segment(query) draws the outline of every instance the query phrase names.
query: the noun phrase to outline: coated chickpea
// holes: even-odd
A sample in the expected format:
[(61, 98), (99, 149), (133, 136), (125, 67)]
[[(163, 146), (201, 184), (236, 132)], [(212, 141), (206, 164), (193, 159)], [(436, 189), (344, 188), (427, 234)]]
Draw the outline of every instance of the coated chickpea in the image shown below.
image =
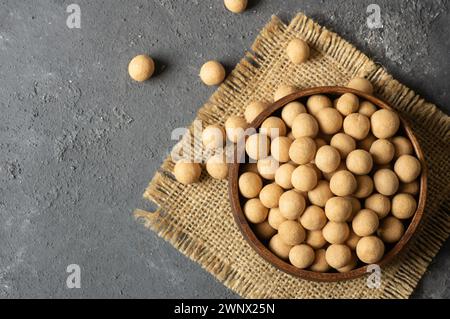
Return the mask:
[(245, 203), (243, 208), (244, 214), (248, 220), (252, 223), (256, 224), (264, 222), (266, 220), (268, 213), (268, 208), (265, 207), (258, 198), (254, 198), (250, 199)]
[(319, 111), (325, 108), (332, 108), (333, 104), (331, 100), (325, 95), (317, 94), (319, 95), (313, 95), (308, 98), (306, 105), (308, 112), (313, 115), (316, 116)]
[(358, 140), (362, 140), (366, 138), (370, 130), (370, 121), (368, 117), (359, 113), (353, 113), (346, 116), (343, 123), (343, 128), (345, 133), (350, 136)]
[(264, 206), (268, 208), (273, 208), (278, 207), (278, 203), (282, 194), (283, 194), (283, 190), (281, 187), (274, 183), (266, 185), (262, 188), (259, 194), (259, 198)]
[(417, 195), (419, 192), (419, 184), (417, 180), (407, 183), (400, 183), (399, 190), (397, 190), (401, 193), (407, 193), (413, 195)]
[(311, 231), (323, 229), (322, 228), (326, 225), (327, 221), (327, 217), (323, 209), (317, 206), (313, 205), (308, 207), (307, 207), (304, 212), (299, 219), (300, 222), (302, 226), (306, 229)]
[(279, 206), (281, 214), (286, 218), (290, 220), (297, 220), (301, 216), (305, 209), (306, 203), (305, 198), (299, 193), (295, 191), (291, 190), (283, 193), (279, 198)]
[(268, 103), (261, 101), (254, 101), (248, 105), (244, 113), (244, 116), (247, 122), (248, 123), (254, 122), (252, 121), (255, 120), (257, 116), (261, 114), (269, 105)]
[(274, 116), (271, 116), (266, 119), (261, 125), (260, 132), (272, 138), (275, 138), (279, 136), (285, 136), (287, 131), (286, 125), (282, 119), (278, 117)]
[(364, 78), (354, 78), (348, 83), (347, 87), (369, 94), (373, 94), (373, 86), (370, 81)]
[(315, 118), (311, 115), (307, 113), (301, 113), (295, 117), (292, 123), (292, 133), (295, 138), (308, 137), (315, 138), (319, 131), (319, 126)]
[(289, 163), (287, 163), (282, 165), (276, 170), (275, 175), (275, 182), (283, 188), (286, 189), (291, 189), (293, 186), (291, 180), (292, 174), (296, 168), (295, 166)]
[(287, 220), (280, 212), (279, 208), (271, 208), (269, 211), (268, 218), (268, 222), (272, 228), (278, 230), (280, 224)]
[(377, 111), (377, 107), (372, 103), (368, 101), (364, 101), (360, 103), (360, 106), (358, 112), (363, 115), (364, 115), (369, 118), (373, 115), (372, 114), (376, 112)]
[(413, 149), (412, 142), (411, 144), (410, 140), (405, 137), (401, 136), (396, 136), (390, 139), (391, 142), (394, 146), (395, 150), (394, 157), (397, 158), (403, 155), (412, 155), (414, 150)]
[(291, 178), (291, 182), (294, 188), (302, 192), (306, 192), (311, 190), (315, 188), (318, 182), (317, 175), (315, 171), (312, 167), (305, 165), (299, 165), (293, 172)]
[(247, 124), (246, 120), (242, 117), (233, 115), (229, 117), (225, 123), (225, 126), (226, 134), (228, 138), (231, 142), (236, 143), (242, 138), (244, 137), (245, 130), (247, 126)]
[(322, 233), (327, 242), (328, 242), (332, 244), (340, 244), (344, 243), (347, 239), (349, 235), (350, 231), (348, 224), (344, 222), (337, 222), (329, 221), (324, 227), (322, 230)]
[(361, 238), (360, 236), (356, 235), (354, 231), (352, 230), (350, 230), (350, 233), (345, 243), (351, 250), (356, 250), (357, 244)]
[(399, 241), (402, 237), (404, 233), (404, 226), (400, 220), (394, 217), (390, 216), (381, 221), (381, 224), (377, 232), (378, 236), (386, 243), (394, 243)]
[(278, 233), (280, 236), (281, 240), (285, 243), (289, 245), (297, 245), (303, 242), (305, 238), (305, 231), (298, 221), (288, 220), (280, 224), (278, 229)]
[(395, 135), (399, 128), (400, 124), (400, 120), (398, 116), (395, 112), (385, 109), (381, 109), (372, 114), (370, 119), (372, 131), (373, 135), (380, 139), (382, 138), (386, 139), (391, 137)]
[(308, 137), (302, 137), (294, 140), (291, 145), (289, 151), (289, 155), (291, 160), (297, 164), (307, 164), (313, 160), (316, 153), (316, 146), (314, 140)]
[(309, 246), (304, 244), (300, 245), (297, 245), (291, 248), (290, 252), (289, 253), (289, 259), (291, 263), (291, 264), (300, 269), (305, 269), (311, 266), (315, 259), (315, 253), (313, 249)]
[(272, 156), (270, 156), (265, 158), (258, 160), (257, 165), (258, 173), (265, 179), (270, 180), (274, 180), (277, 169), (278, 170), (279, 166), (279, 162), (275, 160)]
[(276, 230), (270, 226), (270, 225), (267, 220), (263, 222), (258, 224), (254, 224), (253, 226), (253, 230), (258, 238), (261, 240), (267, 240), (269, 239), (276, 234)]
[(245, 172), (244, 174), (240, 175), (238, 183), (239, 185), (239, 189), (242, 196), (246, 198), (253, 198), (258, 196), (261, 190), (263, 185), (262, 180), (259, 175), (253, 172)]
[(292, 85), (282, 84), (277, 89), (274, 94), (274, 101), (277, 101), (285, 97), (298, 91), (298, 88)]
[(149, 79), (153, 75), (155, 68), (155, 64), (152, 58), (147, 55), (138, 55), (131, 60), (128, 66), (128, 71), (131, 78), (136, 81), (141, 82)]
[(378, 215), (373, 211), (369, 209), (363, 209), (357, 213), (353, 219), (352, 224), (352, 228), (355, 234), (361, 237), (370, 235), (374, 233), (378, 229), (379, 223)]
[(338, 196), (348, 196), (354, 193), (357, 187), (357, 181), (354, 175), (350, 172), (346, 170), (341, 171), (337, 172), (331, 177), (330, 182), (330, 188), (333, 193)]
[(357, 187), (354, 193), (353, 194), (354, 197), (359, 198), (361, 199), (366, 198), (372, 194), (374, 187), (373, 181), (371, 177), (367, 175), (358, 175), (360, 176), (356, 176)]
[(259, 133), (257, 133), (248, 137), (245, 145), (246, 147), (246, 151), (248, 155), (251, 159), (258, 160), (265, 158), (269, 155), (270, 149), (270, 140), (267, 135)]
[(246, 10), (247, 4), (247, 0), (224, 0), (224, 4), (226, 8), (230, 11), (234, 13), (241, 13)]
[(225, 131), (222, 126), (218, 125), (209, 125), (203, 130), (202, 135), (202, 142), (206, 149), (215, 149), (223, 147), (224, 144), (226, 140), (226, 136)]
[(316, 205), (320, 207), (325, 207), (326, 203), (328, 199), (334, 196), (330, 189), (329, 184), (328, 182), (324, 180), (320, 180), (317, 185), (313, 190), (309, 191), (307, 195), (308, 199), (311, 204)]
[(329, 265), (334, 268), (337, 269), (341, 268), (349, 264), (351, 260), (352, 256), (350, 248), (345, 245), (339, 244), (332, 244), (327, 248), (326, 253), (326, 260)]
[(356, 143), (354, 139), (350, 136), (344, 133), (337, 133), (337, 134), (333, 136), (330, 142), (330, 145), (338, 150), (342, 159), (346, 158), (348, 154), (356, 149)]
[(285, 243), (284, 243), (279, 234), (275, 234), (271, 239), (268, 246), (271, 251), (277, 256), (282, 259), (287, 260), (289, 257), (289, 252), (292, 247), (292, 246)]
[(357, 175), (367, 175), (372, 169), (373, 165), (373, 161), (372, 157), (369, 152), (359, 149), (358, 149), (349, 153), (346, 159), (346, 165), (349, 171)]
[(396, 161), (394, 166), (394, 170), (398, 177), (400, 181), (404, 183), (408, 183), (413, 181), (420, 175), (421, 171), (421, 164), (419, 160), (413, 156), (409, 155), (402, 155)]
[(315, 252), (315, 258), (311, 266), (310, 265), (310, 270), (316, 272), (326, 272), (330, 270), (330, 266), (328, 264), (326, 260), (326, 252), (324, 249), (320, 249)]
[(378, 237), (374, 236), (367, 236), (369, 237), (364, 237), (360, 239), (357, 245), (356, 252), (359, 259), (363, 262), (367, 264), (374, 264), (380, 261), (384, 254), (385, 248), (383, 242)]
[(208, 159), (206, 163), (206, 169), (210, 176), (216, 179), (223, 180), (221, 179), (226, 179), (228, 175), (228, 164), (227, 164), (225, 155), (221, 154), (217, 154)]
[(362, 140), (357, 142), (357, 147), (368, 152), (370, 151), (370, 148), (375, 140), (377, 140), (377, 139), (374, 135), (369, 132), (367, 136), (367, 137)]
[(308, 231), (306, 232), (306, 236), (305, 243), (312, 247), (314, 249), (319, 249), (326, 245), (327, 243), (325, 239), (322, 234), (322, 231), (320, 230), (317, 230), (313, 231)]
[(200, 164), (191, 162), (186, 160), (180, 160), (175, 164), (174, 169), (174, 175), (177, 181), (181, 183), (186, 185), (198, 182), (200, 178), (201, 172), (202, 170)]
[(219, 62), (215, 61), (208, 61), (201, 67), (199, 76), (205, 85), (212, 86), (217, 85), (223, 82), (225, 78), (226, 74), (224, 67)]
[(372, 144), (369, 151), (372, 156), (373, 160), (375, 163), (380, 165), (387, 164), (393, 159), (395, 153), (395, 149), (393, 144), (389, 141), (386, 139), (376, 139)]
[(342, 115), (346, 116), (352, 113), (354, 113), (358, 111), (359, 107), (359, 99), (355, 94), (349, 93), (345, 93), (337, 100), (336, 104), (336, 108)]
[(391, 209), (391, 203), (389, 198), (388, 197), (378, 193), (375, 193), (365, 199), (365, 203), (364, 204), (365, 208), (369, 209), (373, 211), (377, 214), (379, 219), (382, 219), (388, 215)]
[(303, 40), (297, 38), (290, 41), (286, 49), (287, 56), (288, 56), (291, 62), (298, 65), (307, 61), (310, 55), (310, 49), (307, 43)]
[(388, 169), (380, 169), (375, 172), (373, 177), (375, 189), (381, 194), (386, 196), (390, 196), (396, 193), (398, 189), (399, 185), (399, 181), (396, 174), (392, 170)]
[(345, 222), (351, 216), (352, 212), (352, 204), (350, 199), (342, 197), (332, 197), (326, 202), (325, 209), (326, 216), (330, 221), (337, 222)]
[(274, 159), (282, 163), (290, 161), (289, 153), (289, 149), (293, 141), (289, 138), (284, 136), (280, 136), (272, 140), (271, 147), (271, 154)]
[(342, 116), (335, 108), (325, 108), (318, 111), (315, 115), (321, 131), (326, 134), (334, 134), (341, 130), (343, 121)]
[(417, 208), (417, 203), (415, 199), (412, 195), (403, 193), (394, 196), (392, 200), (391, 209), (392, 215), (400, 219), (407, 219), (411, 218), (414, 214)]
[(334, 171), (338, 168), (341, 161), (340, 155), (338, 151), (333, 146), (325, 145), (320, 148), (317, 152), (315, 158), (315, 164), (321, 171), (325, 173), (329, 173)]
[(293, 126), (293, 122), (296, 117), (300, 114), (306, 113), (306, 109), (304, 105), (296, 100), (285, 105), (282, 110), (281, 115), (282, 118), (286, 125), (291, 128)]

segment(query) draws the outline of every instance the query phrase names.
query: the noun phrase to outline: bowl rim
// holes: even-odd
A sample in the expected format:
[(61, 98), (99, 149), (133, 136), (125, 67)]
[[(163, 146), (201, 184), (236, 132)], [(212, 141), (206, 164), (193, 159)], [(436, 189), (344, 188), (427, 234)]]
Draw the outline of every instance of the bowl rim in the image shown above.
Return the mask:
[[(419, 198), (417, 208), (402, 238), (388, 251), (377, 265), (382, 268), (392, 261), (400, 252), (403, 252), (410, 240), (417, 230), (424, 213), (427, 191), (427, 177), (428, 173), (424, 155), (419, 143), (407, 121), (395, 110), (385, 102), (379, 98), (357, 90), (345, 87), (335, 86), (325, 86), (302, 89), (275, 102), (265, 109), (247, 128), (259, 128), (263, 121), (268, 117), (289, 103), (305, 97), (317, 94), (340, 95), (347, 93), (352, 93), (374, 104), (379, 108), (383, 108), (396, 112), (399, 116), (401, 123), (406, 134), (413, 146), (416, 155), (422, 166), (420, 181)], [(308, 280), (330, 282), (354, 279), (373, 272), (368, 265), (357, 268), (349, 272), (343, 273), (336, 272), (330, 273), (323, 273), (300, 269), (283, 260), (271, 252), (256, 236), (242, 211), (238, 187), (239, 168), (240, 164), (237, 160), (237, 146), (234, 145), (235, 162), (229, 164), (229, 174), (228, 178), (229, 190), (229, 196), (234, 219), (245, 239), (254, 250), (264, 259), (278, 269), (284, 272), (297, 277)]]

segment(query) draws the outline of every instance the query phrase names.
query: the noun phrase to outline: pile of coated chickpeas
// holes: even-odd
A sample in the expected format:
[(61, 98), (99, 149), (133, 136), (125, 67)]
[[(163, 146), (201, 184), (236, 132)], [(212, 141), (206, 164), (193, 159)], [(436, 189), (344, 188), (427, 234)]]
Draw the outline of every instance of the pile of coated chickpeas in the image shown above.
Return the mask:
[[(319, 272), (328, 272), (334, 269), (340, 272), (348, 272), (360, 264), (374, 264), (381, 260), (385, 252), (385, 245), (393, 245), (402, 238), (408, 221), (415, 213), (417, 207), (416, 196), (419, 190), (420, 161), (415, 157), (413, 146), (407, 137), (400, 135), (400, 120), (395, 112), (385, 109), (378, 109), (372, 102), (361, 100), (353, 93), (346, 93), (334, 100), (325, 95), (312, 95), (304, 101), (294, 101), (284, 106), (279, 114), (268, 117), (262, 124), (258, 132), (246, 139), (246, 155), (257, 163), (245, 164), (239, 179), (239, 190), (244, 203), (243, 211), (256, 234), (274, 254), (298, 268)], [(369, 81), (357, 78), (351, 81), (348, 86), (372, 95), (372, 87)], [(292, 92), (287, 86), (282, 86), (275, 94), (276, 100)], [(247, 109), (246, 114), (253, 114), (253, 103)], [(271, 135), (271, 129), (280, 132), (276, 137)]]

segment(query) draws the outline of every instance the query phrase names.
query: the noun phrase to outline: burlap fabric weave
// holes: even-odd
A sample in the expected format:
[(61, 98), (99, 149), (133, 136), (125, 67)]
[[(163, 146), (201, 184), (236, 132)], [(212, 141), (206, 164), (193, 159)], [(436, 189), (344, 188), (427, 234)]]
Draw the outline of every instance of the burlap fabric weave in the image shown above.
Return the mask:
[[(150, 228), (184, 254), (198, 263), (226, 286), (246, 298), (405, 298), (409, 297), (428, 265), (450, 233), (449, 201), (450, 177), (449, 151), (450, 119), (434, 105), (425, 101), (408, 88), (398, 82), (381, 67), (336, 34), (317, 24), (302, 14), (298, 14), (288, 26), (275, 17), (266, 25), (253, 44), (252, 49), (199, 111), (197, 117), (206, 124), (223, 123), (232, 114), (242, 115), (247, 104), (255, 100), (271, 100), (275, 89), (282, 83), (293, 84), (300, 88), (331, 85), (346, 85), (350, 79), (357, 76), (368, 78), (375, 86), (376, 94), (393, 106), (411, 123), (425, 153), (429, 170), (429, 188), (424, 220), (418, 232), (405, 252), (383, 270), (381, 287), (377, 289), (367, 288), (366, 278), (334, 283), (325, 283), (306, 281), (289, 275), (276, 269), (260, 257), (246, 242), (238, 229), (232, 216), (226, 181), (213, 180), (203, 172), (200, 183), (184, 186), (174, 180), (172, 173), (174, 163), (168, 158), (164, 162), (144, 193), (144, 198), (157, 204), (159, 208), (153, 213), (138, 210), (134, 213)], [(285, 51), (288, 41), (296, 37), (304, 38), (312, 48), (311, 59), (306, 63), (296, 66), (288, 61)]]

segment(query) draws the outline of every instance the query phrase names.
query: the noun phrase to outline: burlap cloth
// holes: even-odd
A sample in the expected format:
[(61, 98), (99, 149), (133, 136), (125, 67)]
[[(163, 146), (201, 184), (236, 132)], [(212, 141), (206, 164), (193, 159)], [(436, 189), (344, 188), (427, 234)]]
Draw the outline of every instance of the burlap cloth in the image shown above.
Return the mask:
[[(260, 257), (245, 241), (233, 219), (228, 197), (227, 182), (214, 180), (203, 173), (199, 184), (184, 186), (174, 180), (172, 174), (173, 164), (170, 159), (166, 159), (144, 193), (144, 198), (157, 204), (159, 208), (153, 213), (137, 210), (135, 216), (143, 220), (146, 225), (184, 254), (198, 263), (226, 286), (245, 298), (405, 298), (409, 297), (428, 265), (450, 233), (449, 200), (450, 155), (449, 135), (450, 119), (434, 105), (425, 101), (408, 88), (398, 82), (381, 67), (336, 34), (317, 24), (302, 14), (298, 14), (288, 26), (275, 17), (263, 29), (246, 55), (198, 113), (197, 118), (207, 123), (223, 123), (232, 114), (242, 115), (247, 104), (255, 100), (271, 100), (275, 89), (282, 83), (294, 84), (300, 88), (330, 85), (345, 85), (353, 76), (366, 77), (374, 84), (376, 93), (400, 112), (412, 125), (426, 156), (429, 170), (429, 184), (428, 197), (424, 220), (420, 229), (405, 252), (382, 271), (382, 287), (372, 290), (366, 286), (366, 278), (334, 283), (309, 282), (289, 275), (276, 269)], [(312, 49), (310, 61), (297, 66), (287, 60), (285, 50), (288, 41), (296, 36), (307, 40)]]

